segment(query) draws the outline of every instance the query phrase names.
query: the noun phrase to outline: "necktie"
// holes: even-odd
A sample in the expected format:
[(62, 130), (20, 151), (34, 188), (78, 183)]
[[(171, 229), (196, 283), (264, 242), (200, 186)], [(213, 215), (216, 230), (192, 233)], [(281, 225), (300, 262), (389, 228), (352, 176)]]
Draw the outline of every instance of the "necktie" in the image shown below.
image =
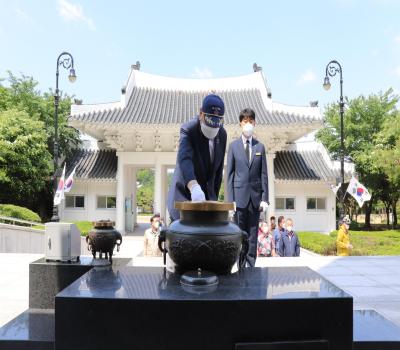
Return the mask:
[(246, 140), (246, 144), (245, 151), (248, 162), (250, 159), (250, 155), (249, 144), (249, 140)]

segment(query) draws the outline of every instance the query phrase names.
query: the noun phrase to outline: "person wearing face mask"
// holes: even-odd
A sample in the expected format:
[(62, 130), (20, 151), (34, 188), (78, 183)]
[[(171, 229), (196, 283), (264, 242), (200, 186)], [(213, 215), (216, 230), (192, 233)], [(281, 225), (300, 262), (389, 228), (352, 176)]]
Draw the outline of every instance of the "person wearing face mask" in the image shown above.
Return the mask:
[(298, 236), (293, 228), (293, 220), (289, 218), (286, 221), (286, 230), (282, 233), (279, 246), (279, 255), (282, 257), (296, 257), (300, 256), (300, 242)]
[(353, 247), (350, 243), (349, 230), (351, 221), (349, 217), (345, 216), (342, 221), (342, 224), (339, 229), (337, 237), (337, 255), (340, 256), (349, 256), (350, 252), (353, 248)]
[(158, 249), (158, 241), (161, 225), (160, 214), (155, 214), (150, 218), (151, 227), (145, 231), (143, 245), (143, 255), (150, 257), (158, 256), (162, 256), (162, 252)]
[(268, 207), (269, 196), (268, 195), (268, 184), (266, 154), (264, 145), (253, 137), (253, 132), (255, 124), (255, 113), (251, 108), (246, 108), (239, 114), (239, 121), (242, 132), (242, 136), (230, 144), (228, 152), (227, 164), (228, 186), (228, 201), (236, 203), (236, 209), (235, 220), (239, 227), (248, 234), (249, 248), (246, 260), (246, 266), (255, 266), (257, 250), (257, 234), (260, 211), (265, 211)]
[(174, 201), (194, 201), (217, 200), (222, 180), (227, 135), (223, 125), (223, 117), (225, 109), (223, 100), (218, 96), (214, 94), (210, 94), (205, 97), (202, 103), (199, 116), (182, 125), (180, 131), (180, 138), (175, 171), (172, 182), (169, 189), (167, 203), (169, 214), (172, 221), (179, 219), (180, 215), (179, 211), (174, 208)]
[(273, 236), (270, 230), (269, 230), (267, 222), (263, 221), (264, 222), (261, 222), (259, 231), (258, 235), (257, 252), (257, 256), (260, 257), (272, 257), (276, 256), (275, 249), (275, 245), (274, 241)]
[(285, 234), (286, 230), (285, 225), (285, 220), (284, 216), (279, 216), (278, 219), (278, 224), (273, 232), (273, 233), (275, 244), (276, 253), (279, 255), (280, 255), (280, 247), (283, 234)]

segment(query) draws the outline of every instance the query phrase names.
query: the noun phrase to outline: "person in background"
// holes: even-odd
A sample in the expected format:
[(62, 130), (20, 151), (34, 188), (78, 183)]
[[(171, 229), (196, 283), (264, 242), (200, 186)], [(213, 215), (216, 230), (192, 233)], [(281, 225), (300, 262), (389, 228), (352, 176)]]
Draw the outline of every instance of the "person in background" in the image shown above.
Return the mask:
[(262, 222), (260, 226), (258, 237), (257, 252), (257, 256), (260, 257), (274, 257), (276, 256), (274, 239), (272, 234), (268, 227), (268, 226), (267, 222)]
[(275, 249), (277, 254), (280, 255), (280, 246), (282, 234), (286, 232), (285, 229), (285, 221), (284, 216), (279, 216), (278, 219), (278, 224), (273, 232), (273, 234), (275, 245)]
[(296, 257), (300, 256), (300, 242), (298, 237), (293, 228), (293, 220), (289, 218), (286, 221), (286, 230), (282, 234), (280, 243), (279, 248), (279, 255), (283, 257)]
[(144, 236), (143, 255), (147, 257), (162, 256), (162, 252), (159, 250), (158, 245), (158, 241), (160, 230), (160, 214), (155, 214), (150, 218), (151, 227), (146, 230)]
[(271, 216), (270, 219), (270, 229), (272, 233), (275, 230), (276, 226), (276, 220), (275, 216)]
[(354, 247), (350, 244), (349, 229), (351, 221), (349, 217), (345, 216), (342, 221), (342, 225), (340, 225), (340, 226), (337, 237), (337, 255), (340, 256), (349, 256), (350, 252), (353, 248)]

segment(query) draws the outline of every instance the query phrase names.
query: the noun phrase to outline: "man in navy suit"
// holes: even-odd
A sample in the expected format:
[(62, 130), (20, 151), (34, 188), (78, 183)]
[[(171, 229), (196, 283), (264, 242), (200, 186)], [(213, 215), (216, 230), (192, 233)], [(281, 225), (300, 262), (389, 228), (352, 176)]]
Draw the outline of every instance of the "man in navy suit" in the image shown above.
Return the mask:
[(167, 204), (169, 213), (172, 221), (179, 219), (179, 212), (174, 207), (174, 201), (194, 201), (217, 200), (222, 180), (227, 134), (223, 127), (224, 103), (220, 97), (214, 94), (210, 94), (204, 98), (199, 116), (182, 125), (180, 131), (180, 139), (176, 165), (172, 182), (169, 189)]
[(236, 202), (236, 221), (240, 228), (248, 233), (249, 245), (249, 250), (246, 259), (247, 265), (254, 266), (257, 254), (257, 240), (260, 210), (265, 211), (268, 207), (268, 184), (266, 155), (264, 145), (252, 137), (255, 124), (255, 113), (251, 108), (246, 108), (240, 113), (239, 120), (242, 131), (241, 137), (231, 143), (229, 147), (227, 162), (228, 186), (228, 201)]
[(286, 221), (286, 230), (282, 233), (281, 240), (279, 247), (279, 256), (284, 257), (296, 257), (300, 256), (300, 242), (298, 236), (293, 229), (293, 220), (289, 218)]

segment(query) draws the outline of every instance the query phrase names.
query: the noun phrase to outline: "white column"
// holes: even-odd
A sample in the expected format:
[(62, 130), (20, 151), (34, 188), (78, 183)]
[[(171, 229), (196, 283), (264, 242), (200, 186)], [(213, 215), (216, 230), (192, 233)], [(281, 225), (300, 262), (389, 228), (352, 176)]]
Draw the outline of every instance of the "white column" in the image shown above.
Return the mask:
[(162, 202), (161, 209), (161, 216), (164, 220), (164, 222), (166, 222), (169, 216), (167, 208), (167, 204), (168, 186), (168, 167), (165, 165), (163, 165), (162, 172), (162, 199), (161, 204)]
[(132, 188), (131, 195), (132, 201), (133, 221), (133, 225), (134, 227), (137, 226), (137, 170), (136, 168), (132, 168), (131, 171), (131, 182)]
[(123, 160), (123, 152), (117, 152), (118, 161), (117, 172), (117, 184), (116, 207), (116, 229), (120, 231), (121, 233), (125, 232), (125, 194), (124, 192), (125, 176)]
[(274, 161), (276, 154), (277, 153), (267, 153), (266, 157), (267, 159), (268, 184), (269, 198), (269, 200), (268, 217), (270, 217), (275, 214), (275, 186), (274, 165)]
[(166, 209), (166, 166), (158, 162), (155, 165), (155, 172), (154, 205), (154, 213), (160, 213), (161, 215), (165, 215)]

